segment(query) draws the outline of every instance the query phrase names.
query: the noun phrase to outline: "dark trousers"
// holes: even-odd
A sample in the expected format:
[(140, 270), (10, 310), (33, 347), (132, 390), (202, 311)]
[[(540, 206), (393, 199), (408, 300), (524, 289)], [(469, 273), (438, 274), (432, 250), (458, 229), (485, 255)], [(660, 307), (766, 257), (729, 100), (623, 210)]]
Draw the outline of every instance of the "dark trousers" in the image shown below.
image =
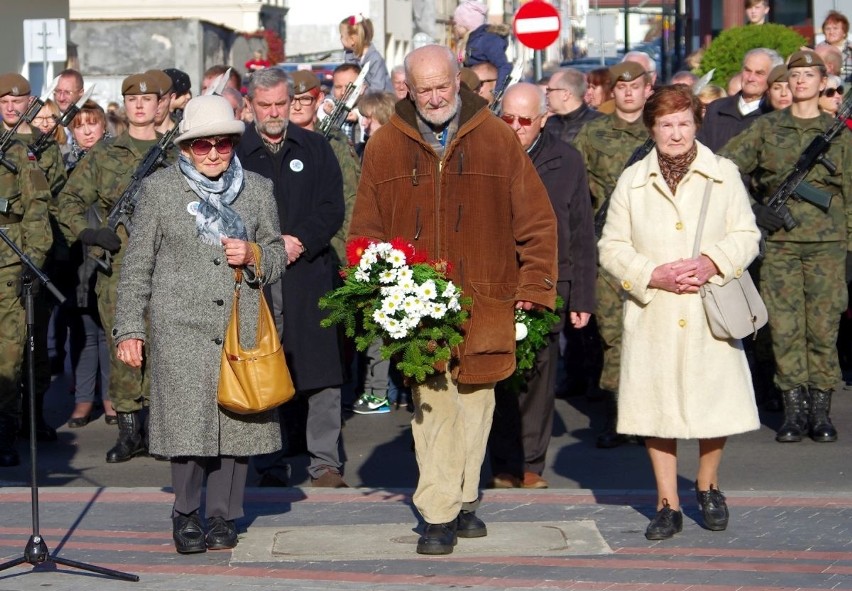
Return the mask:
[(75, 399), (76, 403), (93, 402), (98, 396), (98, 384), (100, 384), (100, 398), (108, 398), (107, 389), (109, 381), (110, 354), (105, 333), (100, 321), (96, 308), (79, 309), (75, 308), (68, 313), (70, 336), (70, 346), (72, 373), (74, 378), (75, 390)]
[(244, 516), (243, 507), (248, 461), (248, 457), (219, 457), (180, 457), (171, 459), (172, 484), (175, 496), (173, 515), (188, 514), (200, 509), (202, 489), (205, 476), (207, 480), (205, 517), (210, 518), (216, 515), (230, 521)]

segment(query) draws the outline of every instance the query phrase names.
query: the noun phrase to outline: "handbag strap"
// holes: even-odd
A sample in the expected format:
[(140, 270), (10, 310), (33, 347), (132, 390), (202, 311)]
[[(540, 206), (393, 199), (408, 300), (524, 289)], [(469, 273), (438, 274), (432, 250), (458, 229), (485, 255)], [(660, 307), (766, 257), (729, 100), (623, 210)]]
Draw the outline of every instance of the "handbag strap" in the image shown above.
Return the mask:
[[(253, 253), (254, 257), (255, 276), (259, 279), (262, 279), (263, 275), (261, 263), (261, 259), (262, 251), (259, 245), (255, 242), (248, 242), (249, 246)], [(243, 278), (243, 267), (238, 267), (234, 269), (235, 285), (235, 290), (238, 290)]]
[(709, 204), (709, 199), (713, 185), (713, 180), (708, 177), (704, 194), (697, 227), (692, 257), (695, 258), (700, 254), (700, 243), (707, 211)]

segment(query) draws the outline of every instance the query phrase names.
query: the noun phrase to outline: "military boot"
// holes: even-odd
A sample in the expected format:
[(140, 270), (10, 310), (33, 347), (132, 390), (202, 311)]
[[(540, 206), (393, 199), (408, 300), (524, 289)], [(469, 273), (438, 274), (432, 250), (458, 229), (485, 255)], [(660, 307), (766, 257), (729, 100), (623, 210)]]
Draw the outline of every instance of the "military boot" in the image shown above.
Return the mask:
[(106, 463), (118, 463), (127, 461), (136, 456), (144, 453), (145, 449), (143, 441), (142, 428), (143, 423), (140, 411), (126, 413), (117, 412), (119, 432), (118, 439), (114, 447), (107, 452), (106, 459)]
[(792, 389), (782, 392), (782, 399), (784, 410), (784, 422), (776, 433), (776, 441), (781, 442), (798, 442), (802, 440), (802, 435), (808, 427), (808, 397), (807, 392), (804, 386), (798, 386)]
[(20, 457), (15, 447), (15, 443), (17, 431), (17, 422), (13, 416), (5, 413), (0, 413), (0, 467), (12, 467), (20, 464)]
[(829, 390), (820, 390), (811, 388), (810, 391), (810, 403), (809, 434), (812, 440), (816, 442), (833, 442), (837, 440), (837, 432), (832, 423), (829, 416), (833, 391)]
[(617, 397), (616, 393), (609, 391), (602, 391), (606, 401), (607, 420), (605, 429), (597, 436), (596, 443), (596, 447), (601, 448), (608, 449), (617, 447), (627, 442), (627, 436), (617, 433), (617, 420), (618, 416), (617, 405)]

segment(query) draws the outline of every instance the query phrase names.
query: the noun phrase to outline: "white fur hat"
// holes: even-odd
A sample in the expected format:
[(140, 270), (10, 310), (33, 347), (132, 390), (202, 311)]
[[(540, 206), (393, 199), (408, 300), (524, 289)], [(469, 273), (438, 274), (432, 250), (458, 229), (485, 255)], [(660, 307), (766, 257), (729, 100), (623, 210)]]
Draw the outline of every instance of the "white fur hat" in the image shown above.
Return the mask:
[(235, 119), (233, 109), (226, 99), (217, 95), (202, 95), (192, 98), (187, 104), (179, 128), (180, 135), (175, 139), (175, 144), (198, 138), (225, 135), (243, 135), (246, 125), (241, 121)]

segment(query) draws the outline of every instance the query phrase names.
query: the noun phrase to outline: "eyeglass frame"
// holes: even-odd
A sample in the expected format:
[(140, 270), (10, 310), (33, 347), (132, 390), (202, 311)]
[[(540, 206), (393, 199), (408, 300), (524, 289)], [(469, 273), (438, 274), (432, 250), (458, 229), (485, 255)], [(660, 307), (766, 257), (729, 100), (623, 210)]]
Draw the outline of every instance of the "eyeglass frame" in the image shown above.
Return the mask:
[(844, 89), (843, 85), (839, 85), (838, 87), (834, 88), (827, 88), (822, 91), (821, 95), (829, 98), (833, 98), (835, 94), (836, 94), (842, 97), (844, 93)]
[[(499, 116), (506, 124), (511, 125), (517, 120), (521, 127), (530, 127), (535, 121), (543, 116), (543, 114), (537, 115), (531, 118), (507, 114), (504, 113)], [(526, 120), (529, 122), (525, 124), (522, 120)], [(505, 118), (511, 118), (510, 121)]]
[[(214, 148), (219, 156), (223, 156), (233, 152), (237, 142), (236, 137), (229, 135), (210, 138), (196, 138), (190, 141), (189, 144), (190, 151), (197, 157), (206, 157)], [(199, 153), (194, 147), (200, 142), (205, 142), (210, 146), (205, 152)], [(226, 149), (220, 150), (219, 147), (224, 140), (230, 143), (230, 147)]]
[[(318, 96), (315, 96), (309, 93), (306, 93), (298, 97), (295, 96), (291, 99), (293, 104), (299, 103), (298, 104), (303, 107), (310, 107), (318, 101)], [(307, 105), (304, 101), (305, 98), (310, 99)]]
[(546, 95), (554, 91), (570, 91), (570, 89), (557, 87), (552, 87), (546, 86), (545, 89), (545, 93)]

